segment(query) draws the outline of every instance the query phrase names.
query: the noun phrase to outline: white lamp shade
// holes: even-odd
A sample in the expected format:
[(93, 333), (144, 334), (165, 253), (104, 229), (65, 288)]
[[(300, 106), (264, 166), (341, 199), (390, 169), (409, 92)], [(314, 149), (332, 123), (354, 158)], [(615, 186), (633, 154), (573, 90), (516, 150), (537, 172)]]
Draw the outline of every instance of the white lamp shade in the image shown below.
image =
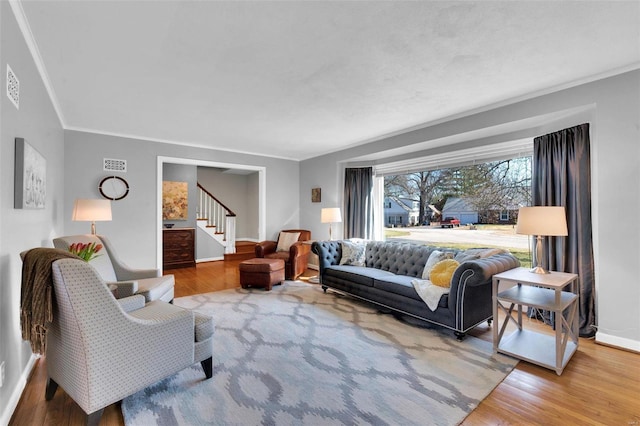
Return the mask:
[(74, 208), (72, 218), (73, 221), (112, 221), (111, 200), (91, 199), (75, 199)]
[(340, 208), (322, 208), (321, 213), (321, 223), (337, 223), (342, 222), (341, 213)]
[(565, 208), (560, 206), (534, 206), (532, 207), (523, 207), (519, 209), (518, 218), (516, 228), (516, 233), (519, 234), (541, 236), (567, 236), (568, 234), (566, 219)]

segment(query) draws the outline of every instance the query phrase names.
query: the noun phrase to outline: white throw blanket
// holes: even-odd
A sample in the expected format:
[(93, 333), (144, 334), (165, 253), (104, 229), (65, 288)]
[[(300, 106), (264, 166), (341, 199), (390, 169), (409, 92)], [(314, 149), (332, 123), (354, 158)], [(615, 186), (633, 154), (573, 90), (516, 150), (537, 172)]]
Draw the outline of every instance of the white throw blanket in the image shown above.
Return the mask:
[(437, 309), (440, 299), (444, 294), (448, 294), (450, 289), (447, 287), (442, 287), (432, 284), (430, 280), (414, 279), (411, 282), (415, 289), (418, 294), (432, 311), (435, 311)]

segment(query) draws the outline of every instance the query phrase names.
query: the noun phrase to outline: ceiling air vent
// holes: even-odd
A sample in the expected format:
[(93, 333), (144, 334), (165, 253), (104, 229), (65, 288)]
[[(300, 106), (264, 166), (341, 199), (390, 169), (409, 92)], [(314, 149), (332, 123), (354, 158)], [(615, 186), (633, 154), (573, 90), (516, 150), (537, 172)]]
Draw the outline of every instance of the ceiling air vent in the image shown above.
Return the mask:
[(127, 172), (127, 164), (126, 160), (113, 159), (103, 158), (103, 167), (104, 171)]
[(11, 69), (7, 63), (7, 70), (6, 75), (7, 85), (6, 87), (7, 91), (7, 95), (17, 109), (19, 109), (19, 80)]

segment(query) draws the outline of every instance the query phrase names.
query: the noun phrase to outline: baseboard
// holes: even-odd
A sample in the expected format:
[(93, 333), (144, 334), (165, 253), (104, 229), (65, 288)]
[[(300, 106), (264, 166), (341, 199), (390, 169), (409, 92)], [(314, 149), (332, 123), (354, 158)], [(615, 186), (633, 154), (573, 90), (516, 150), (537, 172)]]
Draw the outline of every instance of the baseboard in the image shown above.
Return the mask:
[(597, 332), (595, 338), (596, 343), (640, 353), (640, 342), (634, 340), (606, 334), (601, 332)]
[(214, 257), (212, 258), (208, 258), (196, 259), (196, 261), (194, 262), (198, 263), (207, 262), (224, 260), (224, 257)]
[(33, 369), (36, 360), (38, 359), (36, 355), (32, 354), (17, 382), (16, 386), (10, 396), (9, 400), (4, 409), (0, 414), (0, 425), (8, 425), (15, 410), (16, 409), (27, 383), (27, 381)]

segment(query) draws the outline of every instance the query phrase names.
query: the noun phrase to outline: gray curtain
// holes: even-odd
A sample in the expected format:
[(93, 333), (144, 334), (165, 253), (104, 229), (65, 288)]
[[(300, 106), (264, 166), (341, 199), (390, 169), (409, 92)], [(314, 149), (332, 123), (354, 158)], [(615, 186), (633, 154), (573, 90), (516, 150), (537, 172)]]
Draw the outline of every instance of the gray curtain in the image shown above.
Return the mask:
[(580, 337), (592, 337), (595, 333), (595, 291), (592, 241), (590, 152), (589, 123), (534, 138), (533, 171), (533, 205), (548, 206), (564, 206), (567, 213), (568, 237), (545, 237), (546, 258), (541, 261), (550, 270), (579, 274), (579, 321)]
[(369, 167), (367, 168), (346, 168), (345, 173), (344, 200), (344, 238), (358, 238), (373, 239), (373, 169)]

